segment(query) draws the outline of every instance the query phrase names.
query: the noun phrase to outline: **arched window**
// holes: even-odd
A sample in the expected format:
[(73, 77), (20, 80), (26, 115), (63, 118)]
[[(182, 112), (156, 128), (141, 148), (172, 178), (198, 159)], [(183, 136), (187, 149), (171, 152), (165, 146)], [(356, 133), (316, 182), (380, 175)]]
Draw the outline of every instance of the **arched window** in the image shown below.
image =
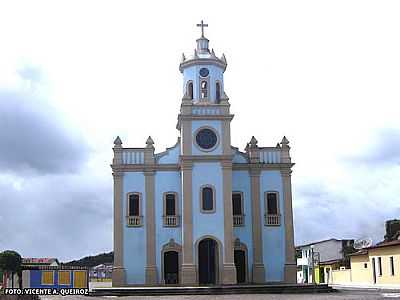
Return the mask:
[(203, 186), (201, 190), (201, 211), (207, 213), (214, 212), (215, 210), (215, 196), (214, 189), (210, 186)]
[(216, 102), (219, 103), (220, 103), (221, 95), (221, 90), (220, 83), (218, 82), (216, 82)]
[(201, 99), (206, 99), (208, 96), (208, 84), (206, 80), (202, 80), (200, 84), (200, 89)]
[(193, 99), (193, 82), (189, 82), (187, 86), (187, 94), (189, 98), (189, 99)]

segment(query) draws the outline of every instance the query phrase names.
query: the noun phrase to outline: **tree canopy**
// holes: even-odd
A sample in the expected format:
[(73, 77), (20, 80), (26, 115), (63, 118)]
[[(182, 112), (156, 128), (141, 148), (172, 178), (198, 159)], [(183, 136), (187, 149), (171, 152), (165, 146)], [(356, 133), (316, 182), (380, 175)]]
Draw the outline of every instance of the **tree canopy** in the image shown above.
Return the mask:
[(17, 252), (9, 250), (0, 253), (0, 270), (7, 272), (13, 272), (11, 273), (17, 272), (20, 270), (22, 259), (21, 257)]

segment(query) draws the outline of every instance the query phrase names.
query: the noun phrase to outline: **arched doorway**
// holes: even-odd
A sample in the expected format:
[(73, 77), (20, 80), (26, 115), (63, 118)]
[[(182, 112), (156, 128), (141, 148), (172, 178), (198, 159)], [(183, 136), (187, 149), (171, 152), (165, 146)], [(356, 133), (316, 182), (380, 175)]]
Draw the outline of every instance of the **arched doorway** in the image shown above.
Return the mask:
[(179, 257), (178, 252), (174, 251), (167, 251), (165, 252), (164, 253), (164, 276), (165, 284), (178, 284), (179, 282)]
[(216, 241), (210, 238), (206, 238), (199, 242), (198, 247), (198, 264), (199, 284), (216, 284), (217, 280), (218, 260), (218, 246)]
[(163, 284), (179, 284), (181, 280), (182, 274), (181, 276), (182, 252), (182, 247), (171, 238), (168, 243), (167, 243), (162, 247), (161, 256), (161, 274)]
[(234, 250), (234, 261), (236, 269), (237, 281), (237, 283), (245, 283), (246, 281), (246, 255), (244, 250)]

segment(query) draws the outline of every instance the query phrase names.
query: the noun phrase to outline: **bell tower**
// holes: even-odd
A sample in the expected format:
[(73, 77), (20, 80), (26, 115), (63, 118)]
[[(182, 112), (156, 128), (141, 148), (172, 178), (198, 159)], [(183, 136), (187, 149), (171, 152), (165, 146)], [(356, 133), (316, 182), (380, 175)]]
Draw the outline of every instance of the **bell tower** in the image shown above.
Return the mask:
[[(232, 161), (233, 157), (231, 145), (230, 123), (234, 116), (230, 114), (230, 107), (229, 100), (225, 92), (223, 76), (227, 66), (227, 62), (224, 53), (219, 59), (213, 50), (209, 50), (209, 41), (204, 35), (204, 27), (209, 26), (202, 21), (196, 26), (201, 27), (201, 36), (197, 40), (193, 55), (187, 56), (183, 54), (179, 69), (183, 76), (183, 95), (177, 127), (181, 134), (181, 154), (180, 158), (182, 187), (182, 206), (183, 210), (182, 223), (183, 258), (182, 271), (182, 279), (184, 284), (209, 283), (199, 268), (199, 251), (201, 242), (212, 240), (211, 244), (216, 245), (216, 256), (220, 260), (214, 264), (219, 266), (214, 277), (216, 284), (231, 284), (236, 283), (236, 273), (233, 254), (232, 192)], [(212, 199), (210, 203), (205, 203), (208, 197)]]
[(209, 45), (209, 40), (204, 35), (204, 27), (209, 25), (202, 23), (197, 25), (202, 27), (202, 36), (196, 40), (197, 44), (192, 55), (188, 56), (182, 53), (182, 60), (179, 68), (183, 76), (183, 100), (191, 100), (195, 103), (201, 102), (206, 103), (219, 104), (224, 100), (228, 100), (224, 92), (223, 79), (223, 73), (225, 72), (227, 64), (224, 53), (219, 59), (216, 55), (213, 49), (210, 52)]
[[(177, 129), (180, 130), (182, 139), (182, 155), (203, 154), (230, 154), (230, 122), (234, 116), (229, 114), (229, 99), (226, 94), (224, 88), (224, 80), (223, 76), (227, 66), (227, 62), (224, 53), (219, 59), (215, 53), (213, 48), (210, 52), (209, 45), (209, 41), (204, 35), (204, 28), (209, 26), (202, 21), (196, 26), (201, 27), (201, 37), (196, 40), (197, 45), (192, 55), (188, 56), (182, 53), (182, 60), (179, 66), (179, 70), (183, 75), (183, 96), (181, 105), (181, 109), (178, 119)], [(210, 124), (214, 123), (219, 128), (214, 131), (210, 128), (197, 136), (193, 136), (193, 132), (188, 128), (195, 123), (188, 120), (203, 120)], [(217, 120), (221, 122), (211, 122)], [(195, 143), (192, 142), (195, 137)]]

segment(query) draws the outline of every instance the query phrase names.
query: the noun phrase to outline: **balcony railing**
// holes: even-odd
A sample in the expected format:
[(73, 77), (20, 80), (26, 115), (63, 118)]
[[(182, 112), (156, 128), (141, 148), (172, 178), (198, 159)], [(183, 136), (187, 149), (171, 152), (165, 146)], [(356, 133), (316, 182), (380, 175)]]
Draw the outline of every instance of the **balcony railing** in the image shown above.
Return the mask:
[(281, 149), (278, 149), (269, 147), (265, 147), (260, 149), (260, 162), (263, 163), (273, 164), (277, 163), (281, 163)]
[(268, 226), (279, 226), (280, 224), (280, 214), (265, 214), (265, 225)]
[(143, 225), (142, 222), (143, 217), (141, 216), (127, 216), (127, 226), (130, 227), (139, 227)]
[(205, 106), (207, 107), (198, 107), (192, 108), (192, 114), (195, 115), (219, 115), (221, 114), (221, 110), (219, 108), (210, 106)]
[(240, 226), (244, 226), (245, 216), (243, 215), (233, 215), (233, 226), (237, 227)]
[(163, 216), (163, 223), (165, 227), (175, 227), (179, 226), (179, 216), (175, 215), (170, 215), (172, 216)]
[(144, 162), (144, 150), (140, 148), (124, 148), (122, 154), (122, 164), (143, 164)]

